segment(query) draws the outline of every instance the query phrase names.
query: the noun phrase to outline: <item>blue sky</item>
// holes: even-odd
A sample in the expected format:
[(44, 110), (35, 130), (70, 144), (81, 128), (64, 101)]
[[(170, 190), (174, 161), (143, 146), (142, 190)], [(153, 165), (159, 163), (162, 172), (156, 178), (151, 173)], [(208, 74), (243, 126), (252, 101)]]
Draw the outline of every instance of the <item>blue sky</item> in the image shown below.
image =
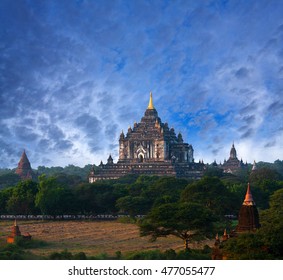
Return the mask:
[(207, 164), (215, 160), (219, 162), (228, 158), (231, 145), (234, 141), (239, 157), (248, 162), (283, 160), (283, 0), (228, 1), (191, 0), (181, 1), (130, 1), (103, 1), (65, 0), (58, 1), (0, 0), (0, 167), (15, 167), (24, 148), (34, 168), (40, 165), (53, 166), (96, 164), (107, 159), (110, 152), (117, 161), (119, 133), (135, 122), (139, 122), (148, 104), (149, 92), (153, 92), (154, 104), (163, 122), (168, 122), (170, 127), (174, 127), (176, 132), (182, 132), (185, 141), (193, 145), (195, 152), (195, 160), (203, 159)]

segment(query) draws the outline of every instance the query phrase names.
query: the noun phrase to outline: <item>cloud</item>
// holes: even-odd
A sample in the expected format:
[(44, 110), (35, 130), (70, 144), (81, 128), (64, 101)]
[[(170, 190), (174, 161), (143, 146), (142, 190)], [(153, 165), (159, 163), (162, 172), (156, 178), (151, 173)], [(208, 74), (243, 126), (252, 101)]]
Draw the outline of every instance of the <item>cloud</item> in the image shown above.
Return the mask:
[(243, 134), (241, 134), (240, 138), (242, 139), (249, 138), (255, 134), (255, 132), (253, 128), (248, 128), (248, 130), (247, 128)]
[[(221, 160), (229, 151), (232, 140), (238, 140), (244, 155), (251, 155), (239, 142), (249, 147), (259, 143), (263, 155), (265, 145), (274, 142), (274, 146), (268, 148), (270, 159), (280, 150), (280, 124), (282, 120), (282, 82), (283, 6), (277, 1), (263, 1), (259, 3), (231, 1), (204, 3), (197, 1), (176, 1), (172, 2), (156, 1), (149, 3), (145, 1), (130, 1), (126, 4), (119, 1), (63, 1), (51, 2), (23, 0), (19, 2), (7, 1), (1, 2), (0, 83), (0, 141), (1, 160), (10, 164), (17, 161), (24, 146), (28, 149), (30, 158), (36, 163), (61, 164), (98, 162), (109, 155), (109, 150), (116, 149), (115, 155), (117, 160), (118, 132), (140, 120), (147, 106), (149, 91), (153, 91), (155, 105), (160, 116), (184, 136), (194, 147), (196, 155), (205, 160)], [(207, 151), (208, 143), (215, 143)]]
[(39, 135), (37, 134), (31, 129), (27, 127), (23, 126), (18, 126), (14, 127), (14, 133), (17, 138), (23, 141), (31, 142), (36, 141), (37, 138), (38, 140)]
[(274, 102), (268, 107), (268, 111), (273, 114), (280, 113), (282, 114), (283, 107), (283, 103), (280, 101), (276, 101)]
[(61, 151), (61, 150), (63, 151), (68, 150), (73, 147), (73, 145), (71, 141), (67, 140), (61, 140), (56, 143), (55, 148)]
[(248, 77), (249, 75), (249, 70), (247, 68), (243, 67), (242, 67), (236, 71), (235, 76), (239, 79), (243, 79)]
[(265, 149), (266, 148), (274, 147), (276, 144), (276, 140), (269, 142), (264, 145)]
[(106, 126), (105, 130), (105, 134), (107, 138), (113, 139), (113, 138), (115, 139), (116, 134), (117, 136), (118, 125), (116, 124), (108, 124), (110, 125)]
[(80, 115), (76, 118), (75, 123), (79, 129), (83, 130), (86, 133), (87, 137), (92, 137), (100, 134), (102, 129), (102, 125), (100, 121), (99, 121), (97, 117), (88, 115), (88, 114), (85, 113)]

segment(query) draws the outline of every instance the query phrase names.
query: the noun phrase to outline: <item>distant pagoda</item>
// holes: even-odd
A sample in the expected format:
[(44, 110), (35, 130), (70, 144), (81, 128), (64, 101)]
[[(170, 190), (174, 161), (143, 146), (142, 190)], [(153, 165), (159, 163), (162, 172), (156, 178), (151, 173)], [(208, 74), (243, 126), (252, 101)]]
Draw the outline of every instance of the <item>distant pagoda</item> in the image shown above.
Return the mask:
[(16, 170), (15, 173), (19, 175), (22, 180), (32, 179), (34, 178), (34, 174), (32, 170), (31, 166), (26, 154), (25, 150), (24, 150), (21, 157)]
[(218, 166), (223, 169), (224, 173), (232, 173), (232, 174), (237, 172), (240, 170), (247, 169), (247, 163), (244, 163), (242, 159), (240, 161), (237, 157), (237, 154), (236, 149), (233, 142), (230, 152), (230, 156), (228, 160), (224, 160), (224, 164)]
[(254, 202), (250, 187), (250, 184), (248, 183), (247, 191), (245, 197), (244, 201), (239, 211), (238, 224), (236, 228), (236, 232), (250, 232), (254, 231), (259, 228), (260, 228), (259, 217), (258, 211), (255, 202)]
[(144, 115), (139, 123), (134, 123), (133, 128), (129, 127), (127, 133), (121, 132), (119, 140), (119, 159), (117, 163), (113, 163), (113, 159), (110, 154), (106, 164), (101, 163), (96, 171), (92, 168), (89, 175), (89, 182), (92, 183), (99, 180), (116, 179), (129, 174), (140, 174), (163, 176), (171, 176), (195, 179), (201, 178), (205, 169), (203, 162), (195, 163), (193, 156), (194, 151), (192, 145), (184, 142), (180, 132), (177, 136), (173, 128), (169, 128), (168, 124), (162, 122), (158, 115), (158, 113), (153, 104), (153, 100), (152, 93), (150, 93), (149, 103)]

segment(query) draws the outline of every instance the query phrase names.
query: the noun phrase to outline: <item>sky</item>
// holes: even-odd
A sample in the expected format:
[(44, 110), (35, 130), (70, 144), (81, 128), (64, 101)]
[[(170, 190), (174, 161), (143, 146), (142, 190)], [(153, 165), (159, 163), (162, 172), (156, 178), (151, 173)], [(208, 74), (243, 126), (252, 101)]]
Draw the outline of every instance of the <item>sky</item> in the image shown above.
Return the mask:
[(40, 1), (36, 0), (0, 0), (0, 168), (15, 168), (24, 149), (34, 169), (40, 166), (57, 166), (98, 164), (101, 160), (105, 163), (110, 153), (117, 162), (119, 134), (141, 119), (148, 105), (149, 94), (152, 90), (154, 105), (162, 121), (182, 133), (184, 141), (193, 145), (195, 161), (202, 160), (206, 163), (221, 162), (228, 158), (233, 141), (237, 150), (238, 158), (246, 162), (283, 160), (283, 0), (224, 0), (220, 1), (200, 0), (171, 1), (167, 0), (105, 0), (101, 1), (81, 0)]

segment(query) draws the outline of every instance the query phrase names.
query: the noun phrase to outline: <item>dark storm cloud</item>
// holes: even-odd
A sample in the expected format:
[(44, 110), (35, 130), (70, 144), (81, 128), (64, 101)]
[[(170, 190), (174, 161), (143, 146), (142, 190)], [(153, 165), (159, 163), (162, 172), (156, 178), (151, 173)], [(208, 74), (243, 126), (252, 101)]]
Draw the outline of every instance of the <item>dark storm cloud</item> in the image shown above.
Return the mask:
[(5, 124), (0, 122), (0, 136), (5, 137), (7, 138), (11, 136), (11, 133), (9, 127)]
[[(133, 124), (133, 120), (135, 121), (139, 121), (139, 120), (142, 116), (143, 115), (138, 115), (137, 112), (133, 111), (133, 108), (128, 106), (124, 106), (119, 108), (118, 115), (117, 117), (118, 121), (124, 121), (122, 122), (128, 121), (128, 125), (132, 126)], [(128, 127), (124, 128), (125, 129)]]
[(61, 140), (55, 144), (55, 149), (61, 151), (61, 150), (63, 151), (71, 149), (73, 146), (72, 142), (68, 140)]
[(113, 151), (110, 153), (114, 154), (112, 153), (117, 153), (118, 149), (118, 144), (110, 144), (109, 147), (109, 151)]
[(88, 137), (92, 138), (92, 137), (100, 135), (102, 130), (102, 125), (101, 121), (96, 118), (95, 116), (91, 116), (85, 113), (76, 118), (75, 123), (77, 126), (79, 128), (85, 132)]
[(47, 150), (51, 149), (52, 145), (52, 141), (48, 139), (41, 139), (38, 144), (37, 147), (38, 151), (49, 151)]
[(255, 123), (256, 119), (256, 116), (254, 115), (250, 115), (243, 117), (243, 121), (247, 123), (246, 124), (250, 125)]
[(95, 154), (96, 156), (96, 153), (102, 151), (103, 149), (102, 143), (97, 139), (99, 138), (94, 138), (96, 139), (92, 139), (87, 142), (91, 152)]
[(109, 93), (110, 92), (103, 91), (105, 92), (101, 92), (97, 93), (97, 95), (99, 99), (97, 103), (97, 106), (100, 111), (100, 115), (104, 118), (107, 118), (111, 116), (112, 114), (112, 110), (115, 99), (115, 97), (114, 95)]
[(215, 156), (217, 156), (220, 150), (220, 148), (215, 148), (217, 149), (212, 149), (212, 154)]
[(274, 147), (276, 144), (276, 140), (272, 141), (271, 141), (265, 144), (264, 147), (267, 148)]
[[(18, 155), (17, 151), (14, 148), (12, 144), (8, 143), (2, 139), (0, 137), (0, 150), (3, 156), (3, 153), (7, 155), (8, 156), (13, 156)], [(2, 158), (3, 160), (3, 157)]]
[(46, 132), (48, 133), (48, 137), (51, 139), (55, 140), (55, 141), (59, 139), (61, 139), (65, 137), (65, 135), (62, 130), (63, 129), (60, 129), (57, 125), (51, 124), (46, 127)]
[(242, 67), (236, 71), (235, 76), (239, 79), (247, 78), (249, 75), (249, 70), (247, 69), (248, 68)]
[(268, 108), (269, 113), (272, 114), (276, 114), (278, 113), (282, 114), (283, 110), (283, 104), (282, 102), (278, 100), (278, 101), (273, 102)]
[[(258, 102), (258, 100), (252, 100), (250, 103), (242, 108), (240, 108), (240, 115), (247, 114), (248, 114), (257, 110), (259, 105)], [(248, 92), (247, 96), (252, 94), (252, 92), (248, 91)]]
[(40, 136), (31, 129), (27, 127), (23, 126), (16, 126), (13, 131), (14, 131), (15, 136), (19, 139), (23, 141), (30, 142), (36, 141), (38, 138)]
[(117, 136), (118, 125), (116, 124), (110, 124), (106, 126), (105, 130), (105, 134), (107, 137), (108, 138), (112, 140), (113, 139), (115, 139), (116, 134)]
[(221, 138), (218, 134), (217, 136), (214, 136), (212, 140), (213, 140), (213, 143), (217, 144), (221, 143)]
[(5, 168), (16, 165), (20, 155), (16, 149), (14, 144), (8, 143), (3, 139), (0, 138), (0, 168)]
[(251, 137), (255, 134), (255, 130), (252, 128), (247, 128), (243, 134), (241, 134), (240, 138), (242, 139), (246, 139)]
[(256, 115), (247, 115), (242, 117), (242, 122), (246, 123), (237, 129), (241, 134), (241, 139), (244, 139), (252, 137), (255, 133), (256, 132), (254, 127), (256, 122)]

